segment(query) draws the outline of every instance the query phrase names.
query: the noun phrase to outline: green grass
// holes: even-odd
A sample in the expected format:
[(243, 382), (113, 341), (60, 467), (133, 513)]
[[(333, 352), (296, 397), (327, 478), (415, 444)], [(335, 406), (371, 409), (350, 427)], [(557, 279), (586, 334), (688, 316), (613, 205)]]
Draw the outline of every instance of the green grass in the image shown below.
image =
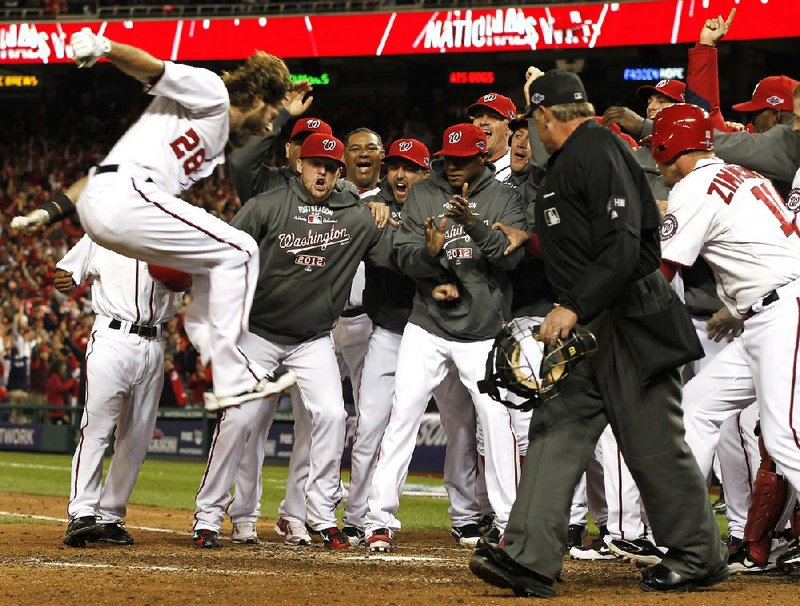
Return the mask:
[[(194, 511), (194, 498), (205, 468), (205, 462), (169, 460), (150, 458), (145, 461), (131, 499), (134, 504), (178, 509)], [(71, 456), (51, 454), (0, 452), (0, 491), (17, 492), (29, 494), (57, 496), (67, 499), (69, 495)], [(401, 498), (399, 517), (405, 529), (448, 530), (450, 526), (447, 510), (449, 502), (445, 499), (410, 496)], [(263, 473), (262, 515), (267, 518), (276, 517), (278, 506), (283, 497), (288, 470), (284, 467), (264, 466)], [(408, 483), (435, 486), (442, 486), (441, 478), (428, 475), (409, 475)], [(727, 534), (727, 521), (725, 516), (716, 516), (723, 534)], [(34, 521), (16, 518), (11, 522), (0, 515), (0, 523), (34, 523)], [(588, 528), (591, 534), (596, 535), (598, 531), (594, 522), (590, 520)], [(342, 478), (347, 482), (350, 476), (345, 472)], [(110, 461), (107, 457), (104, 466), (106, 470)]]
[[(144, 462), (130, 502), (139, 505), (162, 507), (193, 511), (195, 507), (194, 499), (205, 468), (205, 461), (184, 461), (149, 458)], [(71, 456), (52, 454), (0, 452), (0, 491), (14, 492), (61, 497), (66, 500), (69, 495)], [(449, 530), (448, 500), (414, 496), (401, 498), (400, 518), (406, 528), (441, 530)], [(276, 517), (278, 506), (284, 495), (288, 468), (282, 467), (264, 466), (263, 473), (262, 515), (267, 518)], [(429, 476), (409, 476), (408, 483), (436, 486), (442, 486), (442, 479)], [(105, 458), (104, 474), (111, 459)], [(348, 481), (349, 477), (345, 472), (343, 480)]]

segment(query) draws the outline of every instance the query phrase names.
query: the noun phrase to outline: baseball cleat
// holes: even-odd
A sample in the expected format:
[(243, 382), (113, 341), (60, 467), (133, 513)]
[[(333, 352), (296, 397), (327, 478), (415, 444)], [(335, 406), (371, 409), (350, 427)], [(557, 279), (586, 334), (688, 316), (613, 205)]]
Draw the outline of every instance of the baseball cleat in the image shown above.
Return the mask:
[(571, 524), (568, 526), (567, 541), (565, 548), (565, 552), (571, 551), (571, 548), (582, 546), (584, 536), (586, 535), (586, 529), (585, 525), (577, 524)]
[(95, 516), (85, 516), (77, 518), (73, 518), (69, 520), (67, 531), (63, 540), (64, 544), (71, 547), (84, 547), (87, 542), (94, 542), (102, 539), (102, 531), (98, 524)]
[(482, 535), (481, 534), (480, 529), (477, 523), (471, 523), (457, 527), (451, 527), (451, 535), (454, 539), (456, 543), (466, 547), (475, 548)]
[(256, 522), (246, 521), (244, 522), (233, 523), (233, 529), (231, 539), (234, 543), (243, 544), (258, 544), (259, 542), (256, 529)]
[(305, 525), (301, 522), (293, 519), (280, 517), (277, 522), (274, 528), (275, 532), (280, 536), (284, 537), (284, 544), (291, 546), (306, 546), (311, 545), (312, 541), (311, 537)]
[(208, 529), (195, 530), (192, 541), (195, 546), (206, 549), (213, 549), (222, 548), (218, 540), (219, 533)]
[(597, 538), (588, 545), (574, 546), (570, 548), (569, 553), (570, 557), (575, 560), (588, 561), (614, 560), (619, 557), (609, 550), (608, 546), (602, 538)]
[(772, 562), (768, 562), (763, 565), (757, 563), (751, 559), (747, 546), (740, 547), (737, 551), (729, 554), (728, 561), (728, 568), (731, 574), (760, 574), (772, 571), (777, 569), (776, 563)]
[(365, 546), (366, 543), (364, 531), (359, 528), (352, 526), (344, 526), (342, 529), (342, 533), (348, 537), (350, 544), (354, 547)]
[(387, 553), (393, 550), (393, 540), (394, 532), (387, 528), (379, 528), (372, 533), (366, 540), (366, 546), (369, 552), (376, 553)]
[(265, 398), (279, 393), (295, 384), (297, 379), (296, 375), (293, 371), (289, 370), (273, 379), (268, 376), (263, 378), (250, 390), (234, 396), (223, 396), (219, 397), (210, 392), (204, 392), (204, 404), (207, 411), (212, 412), (239, 405), (246, 402)]
[(782, 555), (778, 559), (776, 563), (778, 568), (782, 571), (788, 573), (797, 570), (800, 565), (800, 542), (796, 539), (788, 545), (788, 550)]
[(125, 529), (123, 523), (119, 522), (115, 522), (113, 523), (103, 523), (99, 525), (102, 533), (99, 541), (112, 544), (121, 545), (129, 545), (134, 544), (134, 538)]
[(660, 563), (664, 555), (655, 545), (645, 538), (641, 538), (629, 541), (621, 539), (613, 539), (607, 544), (610, 552), (624, 559), (640, 565), (649, 566), (654, 566)]
[(351, 543), (349, 537), (341, 531), (338, 527), (335, 526), (328, 529), (318, 531), (323, 540), (323, 544), (325, 548), (335, 550), (351, 548)]

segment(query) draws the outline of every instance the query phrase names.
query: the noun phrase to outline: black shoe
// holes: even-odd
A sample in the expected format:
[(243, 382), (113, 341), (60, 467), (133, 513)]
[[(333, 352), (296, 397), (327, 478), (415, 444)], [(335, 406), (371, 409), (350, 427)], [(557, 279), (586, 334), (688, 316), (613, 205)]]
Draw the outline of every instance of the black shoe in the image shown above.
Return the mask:
[(220, 533), (207, 529), (195, 530), (192, 541), (194, 545), (201, 548), (210, 549), (214, 549), (221, 548), (218, 538)]
[(777, 567), (784, 572), (792, 572), (800, 566), (800, 542), (796, 539), (787, 546), (787, 551), (776, 560)]
[(481, 534), (479, 526), (477, 523), (471, 523), (456, 527), (451, 527), (451, 535), (458, 544), (472, 548), (476, 547), (482, 535)]
[(741, 542), (736, 550), (729, 553), (728, 562), (728, 569), (733, 574), (741, 573), (742, 574), (760, 574), (769, 572), (776, 569), (776, 563), (767, 561), (765, 564), (759, 564), (752, 559), (749, 552), (748, 544)]
[(577, 524), (571, 524), (568, 526), (567, 541), (564, 551), (568, 553), (572, 547), (579, 547), (583, 544), (583, 539), (586, 533), (586, 529), (585, 525)]
[(551, 597), (555, 595), (553, 588), (553, 581), (517, 563), (501, 549), (487, 546), (477, 550), (470, 559), (469, 566), (471, 572), (489, 584), (499, 587), (512, 589), (517, 597)]
[(645, 538), (640, 538), (629, 541), (622, 539), (613, 539), (608, 544), (609, 550), (616, 555), (634, 563), (647, 566), (654, 566), (660, 563), (664, 555), (655, 545)]
[(351, 546), (356, 547), (362, 547), (366, 545), (366, 540), (365, 533), (362, 529), (352, 526), (344, 526), (341, 530), (342, 533), (347, 536)]
[(477, 544), (478, 548), (489, 546), (498, 547), (502, 538), (501, 533), (497, 526), (493, 525), (489, 530), (478, 539)]
[(493, 528), (495, 520), (495, 516), (492, 514), (485, 514), (479, 519), (477, 523), (480, 535), (482, 536), (488, 532)]
[(695, 578), (687, 578), (673, 571), (663, 564), (659, 564), (646, 569), (643, 573), (640, 587), (646, 591), (668, 593), (686, 592), (708, 587), (725, 580), (730, 575), (727, 564), (717, 571), (703, 577)]
[(715, 514), (720, 515), (725, 515), (727, 511), (727, 505), (723, 495), (720, 495), (720, 497), (716, 499), (712, 505), (712, 508)]
[(69, 521), (67, 531), (63, 540), (64, 544), (71, 547), (84, 547), (87, 542), (93, 542), (102, 538), (102, 532), (97, 523), (97, 518), (94, 516), (85, 516), (78, 518), (73, 518)]
[(99, 541), (113, 544), (124, 545), (130, 545), (134, 543), (134, 539), (125, 529), (122, 523), (116, 522), (118, 523), (110, 523), (100, 524), (102, 535)]

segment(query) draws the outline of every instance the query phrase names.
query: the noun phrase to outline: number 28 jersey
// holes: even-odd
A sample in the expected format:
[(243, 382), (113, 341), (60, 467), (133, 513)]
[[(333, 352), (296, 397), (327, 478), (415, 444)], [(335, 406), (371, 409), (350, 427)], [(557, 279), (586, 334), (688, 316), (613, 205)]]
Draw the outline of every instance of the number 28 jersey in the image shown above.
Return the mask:
[(131, 164), (143, 169), (152, 180), (165, 191), (175, 196), (211, 173), (216, 165), (224, 162), (224, 152), (229, 134), (229, 98), (226, 87), (219, 76), (208, 70), (165, 61), (165, 71), (157, 82), (146, 91), (156, 97), (139, 118), (120, 139), (105, 159), (102, 164)]
[(694, 169), (671, 190), (661, 232), (662, 258), (684, 266), (691, 266), (701, 254), (715, 273), (719, 296), (731, 311), (743, 317), (753, 305), (773, 290), (800, 277), (800, 231), (782, 199), (768, 180), (757, 173), (736, 165), (728, 164), (717, 158), (699, 160)]

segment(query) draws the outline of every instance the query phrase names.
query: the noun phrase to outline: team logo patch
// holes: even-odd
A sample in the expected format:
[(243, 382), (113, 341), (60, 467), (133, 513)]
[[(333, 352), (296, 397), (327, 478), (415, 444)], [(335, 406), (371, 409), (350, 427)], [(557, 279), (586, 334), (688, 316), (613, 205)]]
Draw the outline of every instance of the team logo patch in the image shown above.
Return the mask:
[(492, 93), (484, 95), (483, 100), (485, 102), (490, 102), (496, 100), (496, 95)]
[(507, 110), (507, 114), (511, 120), (515, 119), (516, 116), (514, 112), (510, 110)]
[(335, 150), (336, 146), (336, 142), (333, 140), (328, 139), (324, 139), (322, 143), (324, 151), (331, 151)]
[(430, 167), (430, 158), (427, 156), (426, 155), (423, 159), (423, 164), (424, 162), (425, 167)]
[(471, 259), (473, 256), (473, 252), (471, 248), (454, 248), (446, 251), (446, 255), (448, 260), (459, 259)]
[(449, 134), (448, 138), (448, 142), (451, 144), (456, 144), (461, 141), (462, 135), (462, 131), (454, 131)]
[(668, 85), (670, 81), (669, 79), (662, 79), (656, 84), (655, 88), (662, 88)]
[(573, 94), (575, 100), (582, 100), (584, 99), (583, 94), (582, 92), (575, 92), (574, 95)]
[(532, 103), (537, 104), (541, 103), (546, 98), (540, 93), (534, 93), (531, 98)]
[(770, 104), (773, 106), (777, 106), (783, 103), (784, 99), (780, 97), (776, 96), (771, 96), (765, 100)]
[(486, 146), (486, 143), (483, 141), (477, 141), (476, 144), (477, 147), (482, 150), (485, 150)]
[(316, 225), (324, 223), (323, 222), (323, 220), (320, 214), (312, 214), (307, 216), (307, 223)]
[(560, 224), (560, 217), (558, 212), (555, 207), (550, 207), (552, 208), (545, 209), (544, 213), (545, 221), (548, 226), (552, 226)]
[(411, 150), (413, 146), (413, 142), (409, 141), (403, 141), (399, 143), (398, 147), (399, 151), (404, 152)]
[(793, 212), (797, 212), (800, 208), (800, 188), (791, 190), (786, 202), (787, 209)]
[(673, 214), (668, 213), (664, 217), (660, 232), (660, 240), (664, 241), (674, 236), (678, 229), (678, 222), (676, 218)]
[(309, 128), (313, 128), (315, 129), (320, 127), (321, 123), (319, 119), (308, 119), (307, 122), (307, 127)]

